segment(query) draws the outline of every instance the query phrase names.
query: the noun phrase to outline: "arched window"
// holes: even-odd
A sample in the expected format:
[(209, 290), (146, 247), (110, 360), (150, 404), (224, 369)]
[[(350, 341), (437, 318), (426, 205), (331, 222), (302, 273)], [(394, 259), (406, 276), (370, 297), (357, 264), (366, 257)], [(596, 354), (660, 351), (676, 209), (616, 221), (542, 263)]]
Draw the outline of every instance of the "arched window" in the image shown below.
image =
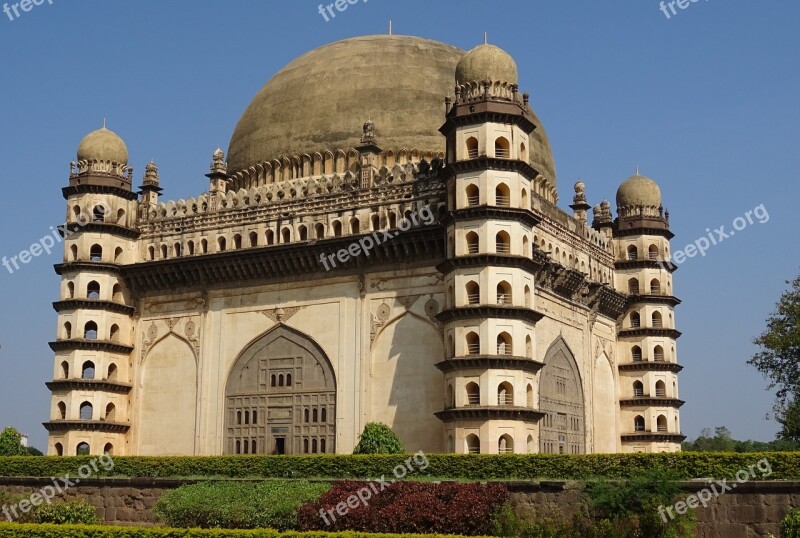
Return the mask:
[[(524, 236), (522, 242), (522, 254), (527, 257), (531, 257), (531, 254), (529, 246), (529, 241), (527, 236)], [(576, 260), (577, 262), (577, 257)]]
[(650, 283), (650, 293), (656, 295), (662, 294), (661, 293), (661, 287), (660, 283), (658, 279), (653, 279)]
[(274, 373), (271, 377), (271, 387), (276, 387), (277, 385), (277, 377)]
[(524, 209), (529, 209), (528, 194), (527, 190), (526, 189), (522, 189), (521, 193), (520, 204), (521, 208)]
[(115, 263), (118, 263), (121, 259), (124, 251), (121, 247), (117, 247), (115, 250), (114, 255), (114, 259)]
[(155, 259), (155, 247), (151, 245), (151, 246), (148, 247), (148, 257), (150, 261), (156, 260)]
[(180, 243), (175, 243), (173, 247), (174, 258), (175, 257), (181, 257), (182, 255), (182, 247)]
[(64, 325), (64, 339), (71, 339), (72, 337), (72, 326), (70, 322), (65, 322)]
[(358, 218), (353, 218), (350, 222), (350, 233), (354, 235), (360, 233), (360, 222)]
[(80, 206), (77, 205), (72, 208), (74, 220), (79, 221), (82, 212)]
[(654, 312), (652, 315), (652, 327), (656, 328), (660, 328), (663, 327), (663, 320), (662, 316), (660, 312)]
[(75, 287), (73, 282), (68, 282), (67, 285), (67, 295), (69, 299), (73, 299), (74, 297), (74, 289)]
[(504, 382), (499, 385), (497, 390), (498, 400), (498, 405), (505, 406), (514, 406), (513, 393), (513, 386), (508, 382)]
[(634, 419), (634, 430), (637, 432), (644, 432), (645, 430), (645, 420), (643, 416), (639, 415), (637, 415)]
[(316, 239), (324, 239), (325, 235), (325, 229), (324, 224), (318, 222), (315, 226), (315, 231)]
[(508, 159), (511, 157), (510, 152), (510, 145), (508, 140), (504, 137), (500, 137), (495, 140), (495, 157), (502, 159)]
[(531, 305), (531, 292), (530, 288), (527, 284), (524, 289), (524, 295), (525, 307), (530, 309)]
[(633, 393), (635, 397), (640, 397), (644, 396), (644, 388), (643, 383), (639, 381), (635, 381), (633, 384)]
[(90, 361), (85, 361), (82, 366), (82, 372), (81, 379), (95, 379), (95, 367), (94, 363)]
[(286, 376), (286, 386), (288, 387), (292, 386), (292, 375), (291, 373), (287, 373)]
[(83, 402), (80, 407), (80, 420), (93, 420), (93, 405), (89, 402)]
[(124, 209), (119, 209), (117, 213), (117, 224), (121, 226), (125, 226), (125, 216), (126, 214)]
[(637, 328), (641, 326), (641, 321), (640, 314), (637, 312), (632, 312), (630, 315), (630, 326), (633, 328)]
[(54, 447), (57, 456), (62, 457), (64, 454), (63, 449), (63, 445), (60, 443), (56, 443)]
[(76, 455), (79, 456), (86, 456), (90, 455), (91, 449), (90, 450), (90, 445), (87, 443), (83, 442), (79, 444), (78, 443), (76, 450)]
[(497, 355), (513, 355), (512, 337), (507, 332), (503, 332), (498, 335), (497, 340)]
[(161, 245), (161, 258), (163, 259), (167, 259), (168, 257), (168, 247), (165, 245)]
[(480, 388), (478, 384), (474, 382), (469, 382), (466, 386), (467, 406), (475, 406), (480, 405)]
[(98, 328), (96, 323), (92, 321), (85, 323), (84, 332), (84, 339), (89, 340), (96, 340), (98, 333)]
[(201, 247), (201, 251), (204, 255), (208, 253), (208, 243), (207, 239), (203, 238), (201, 241), (200, 245)]
[(111, 381), (116, 381), (117, 379), (118, 370), (116, 365), (112, 363), (111, 365), (110, 363), (107, 373), (107, 379)]
[(311, 442), (312, 449), (312, 453), (314, 454), (318, 453), (318, 440), (316, 439), (312, 439), (312, 444)]
[(327, 408), (323, 407), (321, 410), (320, 415), (320, 420), (322, 423), (326, 423), (327, 421)]
[(266, 244), (269, 245), (273, 245), (274, 243), (274, 231), (270, 230), (266, 230)]
[(656, 390), (656, 396), (659, 397), (665, 397), (667, 396), (666, 391), (666, 385), (664, 381), (658, 380), (660, 381), (657, 381), (655, 386)]
[(477, 159), (479, 155), (479, 143), (476, 137), (469, 137), (466, 142), (467, 155), (468, 159)]
[(471, 332), (466, 335), (467, 355), (476, 355), (480, 354), (480, 339), (477, 333)]
[(447, 390), (446, 408), (451, 408), (455, 407), (455, 395), (452, 383), (448, 383)]
[(308, 439), (304, 439), (303, 442), (303, 453), (308, 454), (309, 452), (309, 441)]
[(114, 448), (112, 444), (111, 443), (107, 443), (104, 447), (103, 451), (104, 455), (113, 456), (114, 454)]
[(241, 249), (242, 244), (242, 240), (241, 235), (237, 234), (236, 233), (233, 237), (233, 247), (236, 251), (237, 250)]
[(69, 363), (65, 361), (61, 363), (61, 365), (62, 375), (63, 379), (69, 379), (70, 370)]
[(509, 434), (505, 434), (499, 438), (498, 443), (498, 454), (514, 454), (513, 439)]
[(58, 415), (60, 418), (60, 420), (66, 420), (66, 414), (67, 410), (66, 405), (64, 402), (59, 402), (57, 406), (58, 410)]
[(662, 415), (659, 415), (657, 419), (657, 428), (658, 432), (667, 432), (668, 430), (668, 424), (666, 416)]
[(226, 250), (226, 239), (223, 237), (219, 237), (217, 243), (218, 241), (218, 251), (223, 252)]
[(471, 231), (466, 234), (466, 245), (468, 254), (479, 254), (479, 237), (477, 233), (473, 231)]
[(380, 230), (380, 219), (379, 214), (375, 213), (373, 214), (372, 214), (370, 218), (371, 228), (374, 232)]
[(78, 257), (78, 250), (77, 246), (73, 244), (73, 245), (70, 246), (70, 250), (71, 256), (72, 261), (77, 261)]
[(628, 280), (628, 290), (630, 295), (638, 295), (639, 293), (639, 284), (638, 279), (634, 278), (632, 278)]
[(469, 184), (466, 188), (467, 205), (470, 207), (474, 207), (480, 205), (480, 192), (478, 186), (474, 184)]
[(526, 347), (526, 354), (525, 356), (529, 358), (533, 358), (533, 353), (532, 340), (530, 335), (528, 335), (527, 334), (525, 343)]
[(279, 374), (278, 377), (278, 387), (283, 387), (284, 385), (284, 374)]
[(527, 439), (527, 451), (530, 455), (531, 454), (535, 453), (535, 448), (534, 439), (532, 435), (529, 435)]
[(252, 415), (252, 424), (254, 425), (258, 425), (258, 412), (255, 410), (253, 410)]
[(631, 349), (632, 362), (637, 362), (642, 361), (642, 351), (640, 347), (638, 346), (634, 346)]
[(466, 449), (467, 454), (480, 454), (480, 440), (478, 436), (474, 434), (470, 434), (465, 438)]
[(534, 407), (534, 395), (533, 388), (531, 384), (528, 384), (526, 390), (526, 403), (527, 407), (532, 408)]
[(98, 262), (102, 261), (102, 254), (103, 250), (100, 245), (95, 244), (91, 246), (90, 251), (90, 260), (93, 261)]
[(114, 284), (112, 291), (112, 301), (119, 303), (124, 303), (124, 298), (122, 292), (122, 288), (120, 284)]
[(250, 247), (257, 247), (258, 245), (258, 236), (257, 232), (250, 232), (249, 237)]
[(96, 223), (101, 223), (105, 221), (105, 209), (102, 205), (98, 205), (93, 208), (93, 216), (92, 221)]
[(244, 413), (244, 423), (245, 425), (249, 425), (250, 423), (250, 412), (249, 410), (245, 410)]
[(658, 345), (654, 347), (654, 353), (653, 357), (655, 362), (656, 361), (661, 362), (665, 360), (664, 353), (662, 346)]
[(495, 205), (501, 207), (510, 207), (510, 189), (505, 183), (501, 183), (497, 185), (495, 192)]
[(476, 305), (480, 304), (480, 288), (479, 284), (473, 281), (469, 281), (466, 286), (467, 302), (470, 305)]
[(306, 227), (302, 225), (298, 227), (299, 236), (299, 240), (302, 241), (307, 241), (308, 239), (308, 231)]
[(496, 294), (497, 305), (512, 305), (512, 289), (510, 284), (506, 281), (502, 281), (497, 285)]
[(116, 418), (116, 407), (113, 403), (109, 403), (106, 408), (105, 419), (107, 421), (114, 422)]
[(510, 254), (510, 235), (505, 231), (500, 231), (496, 236), (496, 252), (499, 254)]
[(318, 421), (318, 410), (317, 408), (313, 408), (312, 411), (312, 421), (313, 423), (317, 423)]
[(337, 221), (333, 221), (333, 233), (334, 237), (341, 237), (342, 233), (342, 227), (341, 222)]
[(659, 252), (658, 247), (654, 244), (649, 245), (648, 254), (649, 259), (653, 261), (657, 261), (659, 258)]
[(455, 449), (453, 436), (452, 435), (448, 435), (447, 446), (447, 452), (450, 453), (454, 453)]
[(118, 325), (114, 324), (113, 324), (110, 329), (109, 336), (111, 341), (119, 341), (120, 336), (119, 334), (120, 330)]
[(308, 423), (309, 421), (310, 423), (310, 411), (309, 409), (305, 409), (304, 412), (304, 422)]
[(627, 249), (627, 259), (630, 260), (637, 260), (638, 258), (638, 251), (637, 247), (633, 245), (629, 245)]

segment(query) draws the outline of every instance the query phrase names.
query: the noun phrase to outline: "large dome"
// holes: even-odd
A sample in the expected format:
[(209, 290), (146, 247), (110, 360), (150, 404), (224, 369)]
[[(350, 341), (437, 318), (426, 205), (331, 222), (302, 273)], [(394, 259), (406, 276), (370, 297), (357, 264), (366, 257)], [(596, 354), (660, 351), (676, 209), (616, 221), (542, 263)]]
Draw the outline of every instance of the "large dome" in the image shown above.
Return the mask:
[[(345, 151), (360, 145), (363, 124), (368, 119), (373, 120), (378, 144), (382, 149), (445, 152), (445, 139), (438, 131), (444, 122), (444, 98), (454, 95), (455, 68), (465, 52), (448, 44), (416, 37), (388, 35), (374, 35), (353, 38), (325, 45), (298, 58), (279, 71), (255, 96), (235, 128), (228, 151), (228, 171), (232, 173), (284, 156), (308, 154), (319, 151), (340, 149)], [(548, 139), (537, 119), (537, 127), (530, 147), (531, 163), (555, 185), (555, 169)]]
[(103, 127), (86, 135), (81, 141), (78, 147), (77, 156), (77, 161), (106, 161), (126, 165), (128, 160), (128, 154), (126, 146), (123, 140), (114, 132)]

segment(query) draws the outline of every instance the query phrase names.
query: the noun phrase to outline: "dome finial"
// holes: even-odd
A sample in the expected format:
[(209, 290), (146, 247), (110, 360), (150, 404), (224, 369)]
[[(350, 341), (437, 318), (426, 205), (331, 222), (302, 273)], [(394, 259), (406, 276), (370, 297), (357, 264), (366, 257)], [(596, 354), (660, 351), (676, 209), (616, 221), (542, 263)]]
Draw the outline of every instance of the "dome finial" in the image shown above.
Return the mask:
[(640, 169), (638, 163), (636, 166), (636, 175), (639, 176), (640, 174)]
[(488, 44), (488, 32), (484, 32), (484, 44)]
[(105, 129), (106, 129), (106, 117), (103, 118), (103, 123), (102, 128)]
[(393, 35), (392, 22), (391, 18), (389, 21), (389, 34), (390, 36)]

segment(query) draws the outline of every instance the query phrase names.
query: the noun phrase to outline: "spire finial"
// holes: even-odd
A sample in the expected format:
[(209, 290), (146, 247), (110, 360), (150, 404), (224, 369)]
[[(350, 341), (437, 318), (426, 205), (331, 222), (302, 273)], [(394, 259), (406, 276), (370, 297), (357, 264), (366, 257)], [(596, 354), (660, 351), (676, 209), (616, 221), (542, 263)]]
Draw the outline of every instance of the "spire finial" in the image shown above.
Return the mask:
[(640, 175), (640, 169), (638, 163), (636, 166), (636, 174), (637, 176)]
[(390, 36), (393, 35), (392, 21), (390, 18), (389, 23), (389, 34)]
[(484, 44), (488, 44), (488, 32), (484, 32)]
[(104, 117), (103, 120), (103, 124), (102, 128), (105, 129), (106, 129), (106, 117)]

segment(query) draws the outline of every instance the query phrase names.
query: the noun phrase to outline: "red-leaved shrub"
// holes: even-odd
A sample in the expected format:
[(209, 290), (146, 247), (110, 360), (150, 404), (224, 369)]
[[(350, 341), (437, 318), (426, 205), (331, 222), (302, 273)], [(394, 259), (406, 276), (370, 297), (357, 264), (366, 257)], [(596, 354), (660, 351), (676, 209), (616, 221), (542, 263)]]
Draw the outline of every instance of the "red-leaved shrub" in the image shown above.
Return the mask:
[[(300, 530), (345, 531), (345, 530), (386, 533), (432, 533), (474, 535), (490, 535), (493, 529), (492, 520), (494, 512), (508, 499), (508, 490), (503, 485), (471, 483), (442, 483), (396, 482), (381, 491), (380, 483), (374, 483), (374, 489), (367, 482), (341, 481), (316, 501), (302, 506), (298, 514), (298, 525)], [(358, 496), (360, 490), (362, 499), (368, 497), (365, 504)], [(337, 504), (340, 512), (347, 512), (342, 516), (337, 510)], [(325, 518), (320, 515), (320, 510), (324, 512)]]

